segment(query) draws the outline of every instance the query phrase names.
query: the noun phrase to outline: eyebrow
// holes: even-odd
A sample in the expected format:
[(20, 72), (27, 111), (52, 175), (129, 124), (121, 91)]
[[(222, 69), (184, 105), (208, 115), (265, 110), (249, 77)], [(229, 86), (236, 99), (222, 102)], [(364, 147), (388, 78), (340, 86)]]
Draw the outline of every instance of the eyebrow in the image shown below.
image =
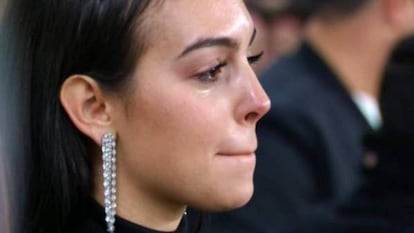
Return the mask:
[(256, 37), (257, 31), (255, 27), (252, 34), (249, 44), (250, 47), (252, 45)]
[[(217, 46), (221, 46), (236, 49), (239, 47), (239, 43), (232, 39), (228, 37), (221, 37), (217, 38), (207, 38), (199, 40), (194, 43), (193, 43), (186, 47), (182, 53), (180, 54), (178, 58), (180, 58), (198, 49)], [(256, 37), (256, 29), (255, 27), (249, 43), (249, 47), (253, 43)]]

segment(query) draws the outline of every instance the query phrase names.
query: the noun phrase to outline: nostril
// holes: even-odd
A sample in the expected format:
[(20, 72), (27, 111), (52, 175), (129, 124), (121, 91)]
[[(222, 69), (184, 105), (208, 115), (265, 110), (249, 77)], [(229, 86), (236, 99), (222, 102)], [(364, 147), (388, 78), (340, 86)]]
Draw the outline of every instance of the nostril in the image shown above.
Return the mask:
[(245, 120), (248, 122), (256, 121), (259, 117), (259, 114), (255, 112), (250, 112), (252, 113), (248, 113), (245, 117)]

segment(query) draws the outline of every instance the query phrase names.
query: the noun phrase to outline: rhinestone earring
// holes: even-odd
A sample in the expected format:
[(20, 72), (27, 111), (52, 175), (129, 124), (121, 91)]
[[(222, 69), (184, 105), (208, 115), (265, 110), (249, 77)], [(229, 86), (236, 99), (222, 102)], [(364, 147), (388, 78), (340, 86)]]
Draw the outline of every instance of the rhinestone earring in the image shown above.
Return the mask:
[(114, 233), (115, 229), (114, 222), (115, 224), (116, 206), (116, 141), (114, 135), (111, 133), (106, 133), (102, 138), (102, 149), (103, 171), (103, 180), (104, 194), (105, 216), (105, 221), (107, 225), (107, 233)]

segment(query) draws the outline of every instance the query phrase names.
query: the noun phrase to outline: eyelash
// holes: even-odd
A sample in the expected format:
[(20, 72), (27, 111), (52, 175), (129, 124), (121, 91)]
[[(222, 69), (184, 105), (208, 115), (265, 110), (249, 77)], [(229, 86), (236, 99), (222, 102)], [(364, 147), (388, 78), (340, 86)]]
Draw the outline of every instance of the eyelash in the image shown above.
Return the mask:
[(218, 80), (218, 79), (217, 75), (221, 72), (223, 67), (227, 66), (227, 62), (225, 61), (226, 62), (221, 62), (212, 68), (211, 68), (208, 70), (197, 75), (199, 80), (203, 82), (213, 82)]
[[(198, 79), (203, 82), (214, 82), (218, 80), (218, 79), (217, 75), (222, 72), (222, 68), (223, 68), (228, 65), (227, 61), (223, 61), (225, 62), (221, 62), (212, 68), (211, 68), (208, 70), (197, 75)], [(262, 51), (258, 54), (253, 56), (248, 57), (247, 60), (251, 65), (259, 61), (262, 57), (264, 53), (264, 51)]]
[(254, 64), (259, 61), (262, 57), (264, 53), (264, 51), (262, 51), (256, 55), (251, 56), (247, 58), (247, 59), (249, 63), (250, 64)]

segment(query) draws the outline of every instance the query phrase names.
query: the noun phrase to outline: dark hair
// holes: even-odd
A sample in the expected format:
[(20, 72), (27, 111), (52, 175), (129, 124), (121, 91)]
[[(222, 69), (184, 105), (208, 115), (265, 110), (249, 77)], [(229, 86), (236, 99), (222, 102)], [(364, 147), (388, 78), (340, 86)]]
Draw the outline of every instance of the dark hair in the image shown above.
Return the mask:
[(21, 26), (27, 52), (31, 85), (30, 104), (32, 156), (28, 161), (29, 183), (27, 209), (26, 213), (28, 232), (47, 232), (56, 233), (63, 232), (83, 212), (81, 208), (89, 198), (92, 190), (91, 164), (92, 156), (88, 151), (91, 141), (76, 129), (59, 102), (60, 87), (68, 76), (75, 74), (85, 74), (94, 78), (105, 91), (120, 92), (128, 81), (133, 68), (145, 49), (144, 27), (146, 22), (143, 18), (153, 0), (20, 0)]
[(400, 135), (414, 142), (414, 36), (405, 40), (396, 47), (386, 69), (385, 76), (382, 86), (380, 101), (380, 107), (383, 118), (383, 130), (393, 135)]
[(332, 18), (340, 18), (347, 17), (353, 14), (373, 0), (292, 0), (292, 5), (300, 6), (304, 12), (308, 12), (309, 17), (314, 15), (323, 17)]

